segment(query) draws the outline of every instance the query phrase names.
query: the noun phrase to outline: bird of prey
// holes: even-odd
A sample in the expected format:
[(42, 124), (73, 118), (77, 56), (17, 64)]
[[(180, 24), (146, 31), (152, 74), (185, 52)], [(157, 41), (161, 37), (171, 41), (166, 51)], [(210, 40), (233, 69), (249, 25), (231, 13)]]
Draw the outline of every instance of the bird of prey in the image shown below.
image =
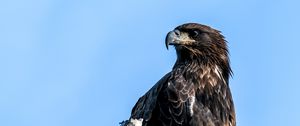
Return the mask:
[(129, 120), (123, 122), (121, 125), (126, 126), (236, 126), (235, 110), (229, 86), (229, 78), (232, 72), (229, 61), (227, 43), (223, 36), (219, 31), (208, 26), (196, 23), (189, 23), (178, 26), (167, 34), (165, 42), (167, 49), (169, 45), (174, 45), (177, 55), (177, 60), (171, 71), (163, 77), (145, 94), (141, 97), (139, 99), (133, 108)]

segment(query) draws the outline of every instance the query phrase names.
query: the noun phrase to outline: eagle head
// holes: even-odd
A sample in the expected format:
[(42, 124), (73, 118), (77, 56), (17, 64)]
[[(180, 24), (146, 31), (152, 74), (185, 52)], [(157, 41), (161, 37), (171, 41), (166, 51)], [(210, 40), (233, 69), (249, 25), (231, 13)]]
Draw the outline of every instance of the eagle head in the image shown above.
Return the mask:
[(226, 78), (231, 75), (232, 72), (229, 63), (227, 43), (220, 31), (217, 30), (205, 25), (194, 23), (187, 23), (177, 27), (173, 30), (168, 33), (166, 37), (165, 43), (168, 50), (168, 45), (172, 45), (175, 47), (177, 54), (177, 60), (175, 66), (179, 64), (189, 63), (195, 61), (201, 65), (210, 66), (219, 66), (224, 72)]
[(194, 59), (201, 59), (201, 61), (218, 62), (222, 59), (225, 63), (228, 59), (228, 51), (227, 47), (226, 42), (224, 39), (223, 35), (221, 35), (220, 31), (217, 30), (205, 25), (194, 23), (186, 23), (188, 24), (184, 24), (177, 27), (172, 31), (170, 31), (167, 35), (165, 43), (167, 48), (167, 50), (169, 45), (173, 45), (175, 47), (177, 54), (179, 60)]

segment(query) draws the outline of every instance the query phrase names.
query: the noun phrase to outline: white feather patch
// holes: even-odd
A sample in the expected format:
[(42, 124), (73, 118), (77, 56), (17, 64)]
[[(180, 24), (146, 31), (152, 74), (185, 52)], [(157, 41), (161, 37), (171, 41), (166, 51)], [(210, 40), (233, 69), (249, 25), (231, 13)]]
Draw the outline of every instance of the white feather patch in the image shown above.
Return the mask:
[(221, 80), (222, 78), (223, 83), (226, 83), (222, 75), (222, 72), (220, 68), (218, 68), (220, 67), (216, 65), (215, 68), (214, 72), (216, 73), (214, 74), (218, 74), (217, 75)]
[(192, 96), (190, 99), (189, 107), (191, 115), (192, 117), (193, 113), (193, 108), (195, 101), (195, 96)]
[(218, 77), (221, 78), (221, 74), (220, 76), (221, 73), (220, 68), (217, 66), (215, 66), (214, 73), (215, 71), (215, 75), (216, 73)]
[(133, 124), (133, 126), (142, 126), (143, 122), (143, 118), (137, 119), (135, 119), (131, 118), (130, 120), (130, 124)]

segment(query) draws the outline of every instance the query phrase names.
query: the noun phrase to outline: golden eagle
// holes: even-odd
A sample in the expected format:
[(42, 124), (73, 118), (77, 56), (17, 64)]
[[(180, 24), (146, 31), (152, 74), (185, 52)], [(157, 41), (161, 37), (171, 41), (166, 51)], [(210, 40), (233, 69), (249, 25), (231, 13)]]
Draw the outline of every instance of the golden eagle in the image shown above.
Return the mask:
[(236, 124), (234, 106), (229, 86), (229, 78), (232, 72), (230, 67), (228, 55), (227, 43), (219, 31), (205, 25), (194, 23), (189, 23), (178, 26), (167, 34), (165, 43), (167, 48), (170, 44), (175, 47), (177, 54), (177, 60), (171, 72), (168, 73), (153, 86), (146, 94), (139, 98), (133, 109), (129, 120), (123, 122), (121, 125), (126, 126), (235, 126)]

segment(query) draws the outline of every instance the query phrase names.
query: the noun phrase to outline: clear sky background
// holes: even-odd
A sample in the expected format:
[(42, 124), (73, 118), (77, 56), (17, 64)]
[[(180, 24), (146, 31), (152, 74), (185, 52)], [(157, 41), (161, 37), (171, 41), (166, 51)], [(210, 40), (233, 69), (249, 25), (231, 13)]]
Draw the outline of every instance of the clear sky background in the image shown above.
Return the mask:
[(300, 27), (300, 3), (296, 0), (253, 0), (249, 1), (233, 0), (143, 0), (101, 0), (0, 0), (0, 126), (117, 126), (119, 122), (129, 117), (131, 109), (139, 97), (143, 94), (166, 73), (170, 71), (176, 59), (174, 48), (166, 50), (164, 43), (166, 33), (182, 23), (195, 22), (206, 24), (222, 31), (229, 43), (231, 63), (234, 73), (230, 81), (230, 85), (235, 103), (238, 126), (294, 126), (299, 125), (300, 101), (300, 55), (299, 31)]

